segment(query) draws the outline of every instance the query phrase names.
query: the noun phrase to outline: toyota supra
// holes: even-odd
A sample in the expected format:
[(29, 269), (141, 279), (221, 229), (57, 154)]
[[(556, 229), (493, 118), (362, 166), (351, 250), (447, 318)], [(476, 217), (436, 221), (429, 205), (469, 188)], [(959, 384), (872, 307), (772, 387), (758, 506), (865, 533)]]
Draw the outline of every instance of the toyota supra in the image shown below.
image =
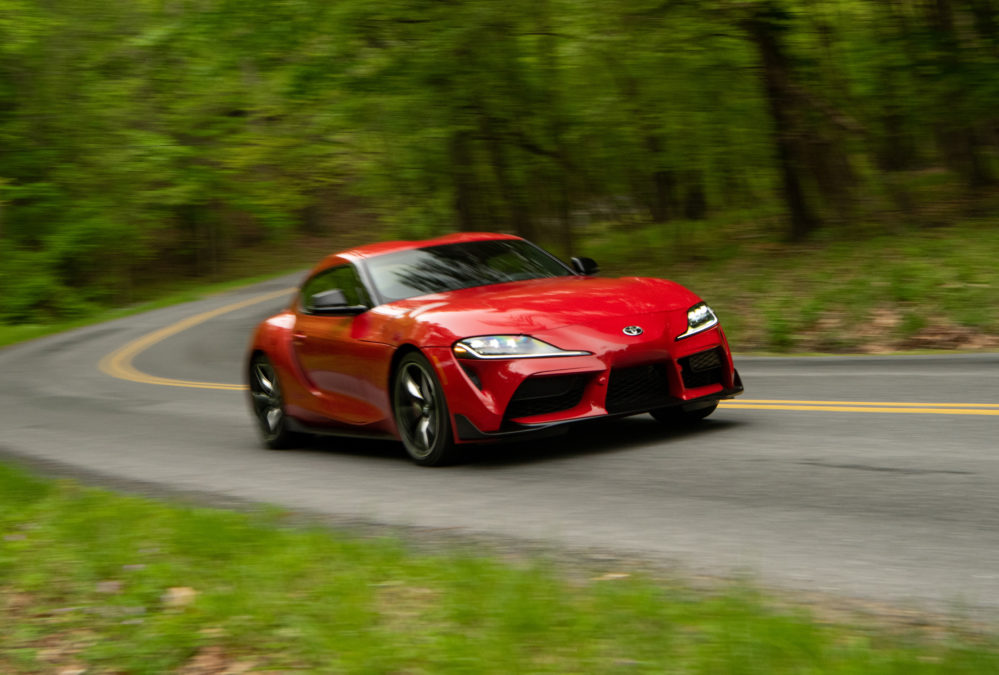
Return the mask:
[(598, 418), (648, 413), (667, 426), (693, 423), (710, 415), (721, 401), (744, 390), (717, 315), (699, 296), (673, 281), (643, 277), (603, 278), (591, 258), (573, 258), (569, 265), (525, 239), (506, 234), (460, 233), (424, 241), (375, 243), (328, 255), (308, 273), (290, 304), (255, 328), (246, 365), (252, 411), (265, 445), (275, 449), (295, 446), (305, 433), (399, 439), (415, 463), (430, 466), (454, 462), (462, 446), (548, 433), (569, 424)]

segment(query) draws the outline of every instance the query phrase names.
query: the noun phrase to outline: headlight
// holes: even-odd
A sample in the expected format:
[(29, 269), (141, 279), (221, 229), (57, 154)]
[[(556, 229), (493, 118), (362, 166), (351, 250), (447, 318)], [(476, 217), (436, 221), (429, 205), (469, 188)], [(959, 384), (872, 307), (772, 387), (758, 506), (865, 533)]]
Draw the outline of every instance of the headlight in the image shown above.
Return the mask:
[(704, 331), (716, 326), (719, 322), (717, 317), (711, 308), (706, 303), (702, 302), (695, 305), (688, 310), (687, 315), (688, 326), (686, 332), (677, 336), (676, 341)]
[(566, 351), (532, 337), (524, 335), (497, 335), (466, 338), (456, 343), (453, 348), (454, 354), (460, 358), (487, 359), (548, 357), (590, 355), (585, 351)]

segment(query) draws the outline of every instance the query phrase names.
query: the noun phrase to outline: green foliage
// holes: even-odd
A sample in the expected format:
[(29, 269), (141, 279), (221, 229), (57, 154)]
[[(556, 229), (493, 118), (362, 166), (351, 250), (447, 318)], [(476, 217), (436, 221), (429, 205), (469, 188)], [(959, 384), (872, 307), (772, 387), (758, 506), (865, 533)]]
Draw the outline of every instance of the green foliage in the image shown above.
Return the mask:
[[(996, 182), (999, 139), (995, 133), (999, 103), (999, 14), (992, 3), (950, 0), (927, 3), (880, 3), (857, 0), (713, 0), (698, 3), (637, 0), (457, 0), (448, 4), (413, 0), (294, 0), (94, 3), (81, 0), (0, 0), (0, 321), (17, 322), (78, 314), (92, 303), (128, 302), (135, 287), (167, 276), (210, 275), (240, 246), (336, 228), (334, 204), (354, 196), (397, 236), (420, 237), (457, 229), (512, 230), (573, 253), (581, 230), (598, 221), (622, 230), (655, 224), (661, 241), (681, 241), (699, 229), (722, 226), (748, 208), (769, 210), (768, 237), (813, 237), (821, 225), (843, 237), (857, 223), (916, 218), (928, 198), (955, 201), (963, 189), (986, 194)], [(894, 295), (920, 293), (900, 270)]]

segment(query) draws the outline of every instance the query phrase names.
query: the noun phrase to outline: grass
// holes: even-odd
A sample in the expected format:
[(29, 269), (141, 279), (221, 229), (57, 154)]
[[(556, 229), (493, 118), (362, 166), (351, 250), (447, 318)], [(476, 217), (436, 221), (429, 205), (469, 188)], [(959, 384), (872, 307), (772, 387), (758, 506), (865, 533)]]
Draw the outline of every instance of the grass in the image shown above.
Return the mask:
[[(591, 226), (579, 233), (583, 254), (597, 258), (606, 274), (662, 276), (676, 280), (697, 292), (718, 311), (735, 350), (742, 353), (872, 353), (937, 349), (999, 350), (999, 221), (990, 217), (958, 214), (952, 206), (945, 217), (923, 215), (921, 225), (901, 224), (854, 225), (847, 229), (827, 228), (806, 244), (791, 245), (775, 241), (780, 215), (766, 210), (727, 213), (713, 221), (677, 221), (659, 225), (617, 223)], [(82, 319), (38, 325), (0, 325), (0, 346), (191, 299), (310, 265), (326, 252), (377, 237), (368, 227), (322, 239), (308, 238), (234, 252), (232, 260), (218, 273), (223, 282), (189, 281), (163, 284), (141, 290), (149, 302), (124, 309), (107, 309)]]
[(766, 214), (746, 214), (744, 223), (678, 223), (629, 231), (596, 228), (587, 239), (586, 251), (599, 259), (607, 273), (667, 276), (693, 289), (719, 312), (735, 350), (778, 353), (797, 352), (853, 353), (927, 349), (999, 349), (999, 229), (994, 219), (968, 218), (954, 225), (904, 228), (889, 236), (855, 229), (847, 241), (830, 238), (800, 245), (774, 243)]
[(323, 254), (369, 241), (379, 229), (362, 224), (354, 231), (335, 230), (326, 236), (299, 236), (283, 241), (273, 242), (233, 250), (228, 258), (213, 275), (203, 278), (185, 278), (171, 276), (132, 290), (133, 302), (124, 307), (90, 305), (95, 309), (86, 315), (62, 320), (40, 321), (28, 324), (6, 324), (0, 321), (0, 348), (23, 341), (185, 302), (296, 271), (301, 271), (316, 263)]
[(126, 307), (102, 309), (88, 316), (71, 320), (32, 324), (18, 324), (12, 325), (0, 323), (0, 348), (20, 342), (52, 334), (116, 319), (198, 299), (208, 295), (222, 292), (264, 280), (291, 270), (283, 270), (257, 276), (212, 283), (187, 282), (163, 289), (153, 294), (155, 299)]
[(395, 539), (362, 540), (321, 530), (287, 526), (288, 513), (272, 509), (251, 515), (158, 503), (34, 476), (0, 464), (0, 671), (8, 675), (63, 672), (110, 673), (292, 673), (726, 673), (771, 675), (777, 673), (999, 673), (999, 644), (993, 636), (951, 623), (930, 630), (899, 626), (820, 621), (803, 609), (771, 600), (743, 584), (704, 590), (603, 569), (568, 571), (541, 558), (511, 566), (484, 555), (455, 552), (416, 555)]
[(280, 243), (273, 243), (235, 251), (225, 266), (209, 278), (170, 278), (135, 290), (134, 294), (140, 300), (125, 307), (97, 307), (87, 315), (64, 320), (41, 321), (28, 324), (6, 324), (0, 321), (0, 348), (23, 341), (194, 300), (289, 273), (303, 270), (316, 262), (321, 255), (358, 242), (361, 235), (346, 235), (340, 234), (329, 238), (303, 237)]

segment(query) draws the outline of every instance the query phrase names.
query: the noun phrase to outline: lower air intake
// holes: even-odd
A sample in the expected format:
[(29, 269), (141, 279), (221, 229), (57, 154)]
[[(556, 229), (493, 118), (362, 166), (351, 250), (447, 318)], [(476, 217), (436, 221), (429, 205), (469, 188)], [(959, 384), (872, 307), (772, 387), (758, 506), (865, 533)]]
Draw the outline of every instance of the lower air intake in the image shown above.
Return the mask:
[(551, 413), (569, 409), (578, 405), (582, 398), (587, 379), (586, 375), (560, 375), (562, 376), (532, 377), (521, 383), (508, 405), (505, 417), (510, 419)]
[(718, 384), (723, 384), (725, 357), (721, 348), (714, 348), (678, 360), (681, 367), (681, 374), (684, 386), (688, 389), (703, 387)]
[(613, 368), (610, 374), (605, 408), (612, 414), (650, 410), (675, 402), (670, 393), (667, 365), (662, 363), (655, 363), (623, 368)]

